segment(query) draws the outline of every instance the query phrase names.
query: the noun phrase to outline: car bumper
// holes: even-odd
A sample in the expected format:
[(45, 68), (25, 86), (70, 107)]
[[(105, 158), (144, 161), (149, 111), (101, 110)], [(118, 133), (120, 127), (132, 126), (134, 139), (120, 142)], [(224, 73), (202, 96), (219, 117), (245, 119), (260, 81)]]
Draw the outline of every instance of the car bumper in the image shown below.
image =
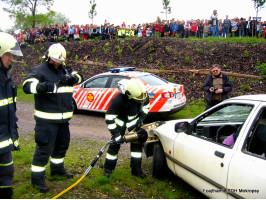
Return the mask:
[(183, 102), (175, 106), (175, 107), (168, 111), (150, 112), (149, 111), (148, 116), (155, 117), (161, 117), (173, 114), (183, 109), (186, 105), (186, 101), (183, 101)]

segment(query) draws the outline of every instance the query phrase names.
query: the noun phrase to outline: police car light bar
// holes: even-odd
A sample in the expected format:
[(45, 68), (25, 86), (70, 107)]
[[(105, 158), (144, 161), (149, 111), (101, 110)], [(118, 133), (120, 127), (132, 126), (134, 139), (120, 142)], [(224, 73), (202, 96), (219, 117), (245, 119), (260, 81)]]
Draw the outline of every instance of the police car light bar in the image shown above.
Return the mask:
[(116, 73), (128, 71), (133, 71), (137, 68), (135, 67), (123, 67), (119, 68), (113, 68), (108, 70), (112, 73)]

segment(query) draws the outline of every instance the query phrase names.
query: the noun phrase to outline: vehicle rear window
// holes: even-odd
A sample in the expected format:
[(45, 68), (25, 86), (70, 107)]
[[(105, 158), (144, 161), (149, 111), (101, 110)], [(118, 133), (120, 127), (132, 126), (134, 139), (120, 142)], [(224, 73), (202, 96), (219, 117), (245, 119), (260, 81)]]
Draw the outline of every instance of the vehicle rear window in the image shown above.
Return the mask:
[(156, 86), (165, 85), (169, 83), (165, 80), (154, 75), (150, 74), (151, 75), (140, 76), (139, 78), (147, 83), (152, 86)]

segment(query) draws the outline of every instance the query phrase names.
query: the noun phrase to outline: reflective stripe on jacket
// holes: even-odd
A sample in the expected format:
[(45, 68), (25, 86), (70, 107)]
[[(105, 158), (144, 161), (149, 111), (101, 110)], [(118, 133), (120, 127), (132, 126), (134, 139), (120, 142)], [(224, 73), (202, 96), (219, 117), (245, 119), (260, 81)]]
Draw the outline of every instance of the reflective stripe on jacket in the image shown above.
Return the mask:
[[(72, 98), (73, 92), (73, 85), (62, 85), (58, 84), (60, 79), (67, 73), (72, 74), (76, 76), (78, 81), (74, 84), (78, 84), (82, 82), (82, 76), (77, 73), (72, 71), (72, 68), (69, 67), (65, 69), (61, 67), (57, 70), (55, 69), (53, 65), (48, 64), (48, 62), (44, 62), (44, 63), (32, 69), (32, 70), (28, 75), (26, 79), (23, 84), (23, 88), (24, 92), (30, 94), (34, 94), (35, 102), (35, 109), (34, 116), (35, 120), (51, 123), (64, 123), (68, 121), (72, 118), (73, 114), (73, 109), (74, 107)], [(45, 92), (45, 89), (40, 89), (41, 83), (46, 83), (44, 82), (49, 82), (55, 84), (55, 88), (53, 92)]]
[[(7, 69), (2, 70), (0, 65), (0, 114), (1, 118), (0, 123), (0, 154), (6, 153), (7, 152), (13, 150), (15, 146), (18, 146), (18, 142), (17, 123), (18, 120), (16, 116), (16, 106), (17, 86), (12, 81), (12, 79), (10, 75), (7, 71)], [(3, 71), (6, 70), (5, 72)]]
[(143, 121), (146, 117), (150, 108), (150, 105), (148, 97), (145, 102), (141, 103), (137, 102), (136, 101), (132, 99), (128, 99), (128, 97), (127, 96), (120, 93), (118, 93), (112, 100), (106, 113), (105, 118), (109, 130), (114, 136), (114, 134), (123, 132), (127, 129), (130, 131), (136, 128), (137, 124), (142, 123)]

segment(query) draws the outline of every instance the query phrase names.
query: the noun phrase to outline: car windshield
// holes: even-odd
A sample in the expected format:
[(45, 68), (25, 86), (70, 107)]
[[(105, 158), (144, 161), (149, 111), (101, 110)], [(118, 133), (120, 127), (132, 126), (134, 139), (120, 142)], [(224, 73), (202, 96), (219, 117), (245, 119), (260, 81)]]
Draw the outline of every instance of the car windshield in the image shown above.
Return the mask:
[(244, 122), (249, 115), (253, 107), (254, 106), (249, 105), (235, 104), (231, 104), (227, 106), (222, 108), (208, 116), (204, 118), (201, 122), (218, 121), (237, 121)]
[(156, 86), (165, 85), (169, 83), (163, 79), (160, 78), (155, 75), (150, 74), (148, 75), (138, 77), (145, 82), (152, 86)]

